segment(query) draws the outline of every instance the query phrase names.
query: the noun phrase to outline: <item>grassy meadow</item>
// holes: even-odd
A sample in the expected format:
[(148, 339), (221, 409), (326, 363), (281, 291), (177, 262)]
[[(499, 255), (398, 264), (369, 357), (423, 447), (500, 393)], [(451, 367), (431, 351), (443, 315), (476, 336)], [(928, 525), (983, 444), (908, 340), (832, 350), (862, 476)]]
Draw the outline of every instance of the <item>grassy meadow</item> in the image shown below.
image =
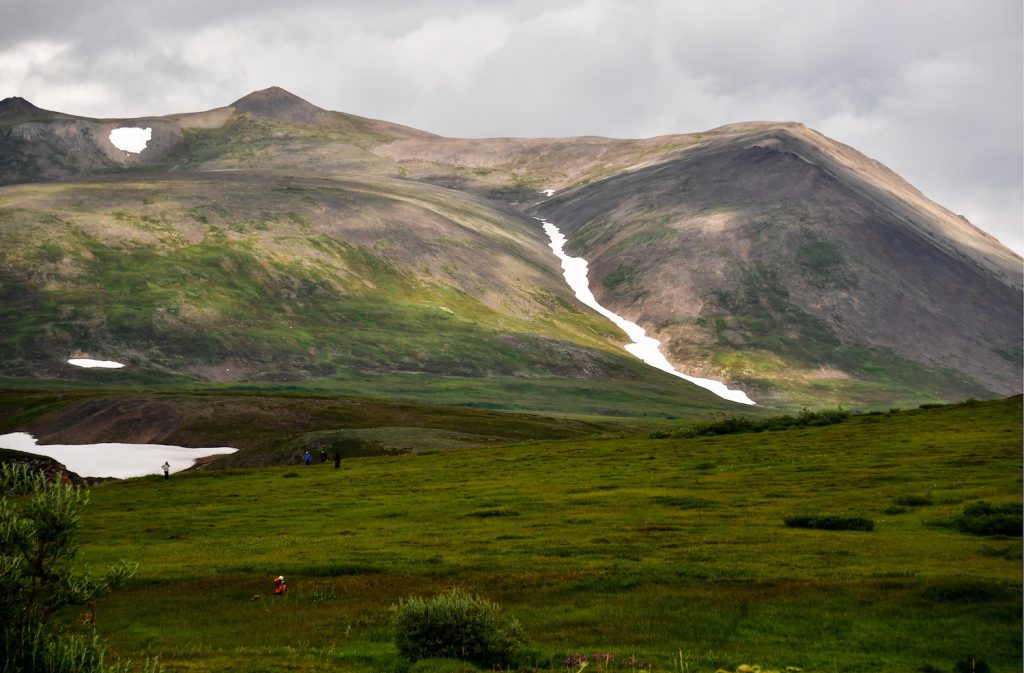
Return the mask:
[[(411, 665), (398, 656), (389, 636), (389, 605), (410, 594), (431, 595), (456, 585), (496, 601), (523, 623), (529, 638), (521, 667), (564, 671), (563, 658), (574, 653), (613, 652), (612, 670), (632, 670), (626, 659), (633, 655), (656, 671), (732, 671), (745, 663), (779, 671), (952, 671), (957, 662), (974, 655), (996, 671), (1021, 670), (1021, 539), (974, 536), (957, 531), (953, 520), (972, 502), (1021, 503), (1021, 399), (1017, 399), (853, 416), (837, 425), (687, 439), (649, 435), (573, 439), (345, 460), (338, 472), (328, 465), (211, 470), (96, 485), (83, 518), (82, 561), (100, 566), (124, 557), (140, 562), (133, 582), (98, 605), (98, 631), (118, 657), (158, 655), (168, 671), (407, 671)], [(870, 518), (873, 531), (833, 531), (786, 528), (784, 516), (818, 514)], [(290, 591), (284, 598), (271, 596), (274, 575), (287, 577)], [(63, 616), (77, 630), (76, 613)]]

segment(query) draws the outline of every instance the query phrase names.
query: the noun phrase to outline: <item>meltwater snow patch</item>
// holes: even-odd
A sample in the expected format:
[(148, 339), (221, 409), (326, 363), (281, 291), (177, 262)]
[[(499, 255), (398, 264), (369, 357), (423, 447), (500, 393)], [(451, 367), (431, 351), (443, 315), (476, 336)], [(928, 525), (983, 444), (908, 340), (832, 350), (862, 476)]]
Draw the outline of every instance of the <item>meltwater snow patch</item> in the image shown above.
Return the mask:
[(542, 219), (536, 218), (542, 223), (544, 231), (549, 235), (551, 249), (561, 261), (565, 280), (580, 301), (615, 323), (633, 342), (623, 347), (630, 353), (647, 364), (706, 389), (724, 399), (748, 405), (756, 404), (743, 391), (729, 389), (724, 383), (713, 380), (689, 376), (676, 370), (661, 351), (660, 342), (648, 336), (643, 328), (611, 311), (598, 303), (589, 286), (587, 261), (583, 258), (571, 257), (564, 252), (565, 237), (556, 226)]
[(80, 358), (67, 359), (67, 363), (74, 366), (85, 368), (106, 368), (111, 369), (122, 368), (126, 365), (113, 361), (108, 361)]
[(83, 445), (39, 445), (33, 435), (21, 431), (0, 435), (0, 448), (50, 457), (65, 465), (67, 469), (83, 477), (104, 477), (127, 478), (161, 473), (161, 464), (166, 461), (170, 467), (170, 472), (178, 472), (192, 466), (197, 460), (211, 456), (235, 453), (237, 448), (227, 447), (191, 448), (166, 445), (115, 443), (102, 443)]
[(152, 128), (126, 127), (120, 127), (112, 130), (109, 135), (110, 142), (117, 148), (123, 151), (131, 153), (141, 153), (146, 147), (152, 136)]

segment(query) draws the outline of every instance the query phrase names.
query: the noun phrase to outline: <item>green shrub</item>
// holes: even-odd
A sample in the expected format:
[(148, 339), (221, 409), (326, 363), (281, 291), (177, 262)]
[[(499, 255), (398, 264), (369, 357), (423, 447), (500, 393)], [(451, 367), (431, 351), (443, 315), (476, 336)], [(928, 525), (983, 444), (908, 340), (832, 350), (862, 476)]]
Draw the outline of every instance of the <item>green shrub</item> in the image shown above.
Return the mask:
[(795, 427), (818, 427), (836, 424), (841, 422), (850, 416), (849, 412), (840, 409), (813, 411), (804, 410), (796, 417), (787, 415), (757, 420), (741, 417), (729, 417), (682, 429), (673, 433), (672, 437), (685, 438), (783, 430)]
[(969, 656), (964, 659), (957, 662), (953, 669), (955, 673), (990, 673), (991, 669), (986, 662), (973, 656)]
[(1013, 504), (994, 506), (986, 502), (979, 502), (967, 506), (961, 515), (956, 518), (955, 523), (956, 528), (962, 532), (985, 536), (1000, 535), (1018, 537), (1022, 537), (1022, 514), (1021, 505)]
[(518, 621), (512, 617), (504, 617), (498, 605), (478, 596), (469, 595), (456, 587), (446, 592), (428, 599), (415, 596), (404, 599), (391, 608), (395, 643), (401, 655), (413, 661), (431, 658), (453, 658), (471, 662), (483, 667), (506, 666), (511, 662), (515, 650), (523, 641), (523, 631)]
[(468, 514), (469, 517), (483, 518), (504, 517), (509, 517), (520, 516), (519, 512), (515, 510), (504, 508), (488, 508), (474, 511)]
[(909, 494), (896, 497), (894, 500), (895, 505), (906, 507), (912, 507), (929, 506), (933, 504), (933, 498), (929, 495), (919, 495)]
[(716, 504), (705, 499), (693, 496), (654, 496), (650, 498), (652, 503), (682, 509), (701, 509), (713, 507)]
[(993, 600), (1005, 596), (1007, 592), (997, 584), (992, 582), (968, 577), (950, 577), (931, 581), (920, 590), (920, 595), (928, 601), (944, 603), (977, 603)]
[(1018, 546), (1013, 546), (1002, 548), (987, 545), (983, 545), (977, 553), (981, 556), (995, 558), (1001, 558), (1013, 560), (1022, 558), (1022, 549)]
[(829, 515), (792, 515), (784, 518), (784, 524), (788, 527), (827, 530), (843, 530), (872, 531), (874, 527), (874, 521), (861, 517), (853, 517)]

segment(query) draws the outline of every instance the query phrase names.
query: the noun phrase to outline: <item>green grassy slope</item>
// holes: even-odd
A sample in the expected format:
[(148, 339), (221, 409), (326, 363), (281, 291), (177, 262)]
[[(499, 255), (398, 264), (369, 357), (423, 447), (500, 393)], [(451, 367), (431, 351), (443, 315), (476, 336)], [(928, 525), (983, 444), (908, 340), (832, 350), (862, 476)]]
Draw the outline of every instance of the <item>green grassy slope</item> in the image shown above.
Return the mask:
[[(813, 671), (888, 671), (951, 670), (955, 662), (973, 654), (998, 671), (1017, 670), (1021, 655), (1021, 540), (976, 537), (958, 532), (950, 523), (969, 502), (1020, 503), (1021, 493), (1021, 403), (1020, 399), (862, 416), (823, 428), (696, 439), (615, 439), (529, 443), (511, 447), (348, 460), (338, 472), (327, 466), (218, 471), (104, 484), (95, 488), (85, 518), (83, 560), (101, 565), (125, 556), (141, 562), (133, 585), (99, 605), (99, 631), (120, 655), (160, 654), (169, 671), (405, 671), (389, 642), (388, 605), (409, 593), (429, 594), (457, 584), (498, 601), (523, 622), (544, 669), (559, 669), (566, 653), (604, 651), (619, 656), (618, 671), (631, 653), (666, 671), (681, 651), (691, 672), (748, 664)], [(868, 517), (877, 524), (872, 532), (799, 530), (783, 527), (784, 515), (818, 513)], [(283, 572), (292, 588), (284, 600), (268, 596), (272, 577)], [(900, 507), (910, 495), (932, 504)]]
[[(231, 171), (108, 178), (89, 182), (0, 187), (0, 346), (7, 355), (0, 365), (0, 375), (12, 379), (70, 380), (105, 387), (118, 384), (175, 387), (191, 384), (247, 383), (268, 387), (286, 385), (367, 395), (394, 394), (437, 402), (606, 415), (672, 414), (673, 407), (726, 408), (716, 397), (637, 363), (620, 348), (625, 337), (607, 321), (577, 303), (559, 275), (557, 264), (534, 221), (473, 197), (429, 185), (355, 176), (330, 178)], [(77, 356), (116, 360), (130, 365), (124, 372), (73, 371), (63, 360)], [(567, 387), (589, 387), (604, 405), (561, 403)], [(631, 400), (627, 412), (613, 401), (617, 395)]]

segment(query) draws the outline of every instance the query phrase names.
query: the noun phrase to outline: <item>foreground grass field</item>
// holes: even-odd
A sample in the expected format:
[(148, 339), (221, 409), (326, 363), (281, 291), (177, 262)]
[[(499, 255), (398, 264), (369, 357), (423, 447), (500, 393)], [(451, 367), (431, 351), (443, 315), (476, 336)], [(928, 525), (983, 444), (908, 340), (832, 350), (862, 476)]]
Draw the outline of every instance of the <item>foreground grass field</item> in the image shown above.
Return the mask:
[[(456, 585), (498, 601), (526, 627), (536, 668), (564, 671), (563, 658), (573, 653), (612, 652), (621, 671), (632, 654), (657, 670), (712, 671), (747, 664), (812, 671), (952, 671), (955, 663), (973, 655), (997, 671), (1021, 670), (1021, 538), (984, 538), (960, 533), (951, 522), (970, 502), (1021, 503), (1021, 403), (1019, 399), (859, 416), (829, 427), (700, 438), (570, 440), (343, 461), (340, 472), (325, 466), (210, 471), (108, 483), (94, 488), (84, 519), (84, 560), (93, 565), (134, 558), (141, 566), (133, 583), (98, 606), (99, 632), (117, 656), (159, 655), (169, 671), (407, 671), (390, 641), (388, 608), (402, 596), (433, 594)], [(865, 517), (876, 523), (873, 532), (787, 529), (782, 518), (795, 513)], [(270, 596), (276, 574), (289, 578), (287, 597)]]

